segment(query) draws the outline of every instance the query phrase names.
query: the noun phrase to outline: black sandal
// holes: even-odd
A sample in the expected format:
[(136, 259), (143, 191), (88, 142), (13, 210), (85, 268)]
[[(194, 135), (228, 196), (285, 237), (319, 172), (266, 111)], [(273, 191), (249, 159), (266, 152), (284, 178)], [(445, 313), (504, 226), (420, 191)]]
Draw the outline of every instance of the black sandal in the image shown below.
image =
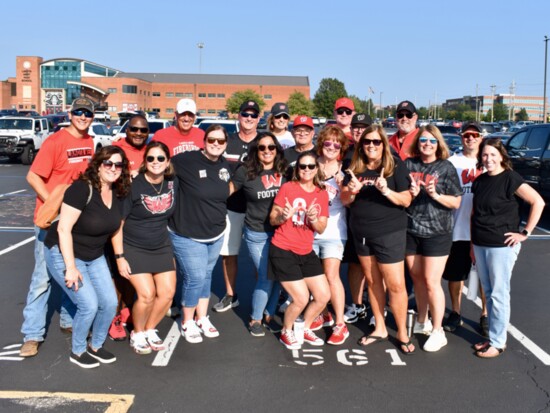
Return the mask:
[[(404, 342), (399, 340), (397, 340), (398, 342), (400, 351), (405, 355), (409, 356), (414, 354), (416, 350), (416, 346), (412, 351), (410, 347), (410, 346), (414, 345), (410, 339), (408, 342)], [(407, 350), (408, 351), (404, 351), (404, 347), (403, 349), (404, 346)]]
[[(384, 341), (387, 341), (389, 336), (384, 337), (372, 335), (365, 335), (358, 340), (357, 344), (362, 347), (369, 346), (376, 343)], [(374, 341), (372, 341), (368, 343), (367, 342), (369, 339)]]

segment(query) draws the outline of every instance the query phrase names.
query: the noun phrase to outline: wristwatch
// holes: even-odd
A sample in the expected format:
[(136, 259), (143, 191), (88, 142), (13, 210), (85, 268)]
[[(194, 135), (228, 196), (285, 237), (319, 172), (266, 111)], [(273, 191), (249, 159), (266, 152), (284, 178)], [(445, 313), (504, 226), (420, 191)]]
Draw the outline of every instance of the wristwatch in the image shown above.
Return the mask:
[(530, 232), (528, 230), (524, 229), (521, 232), (521, 234), (527, 237), (531, 236), (530, 235)]

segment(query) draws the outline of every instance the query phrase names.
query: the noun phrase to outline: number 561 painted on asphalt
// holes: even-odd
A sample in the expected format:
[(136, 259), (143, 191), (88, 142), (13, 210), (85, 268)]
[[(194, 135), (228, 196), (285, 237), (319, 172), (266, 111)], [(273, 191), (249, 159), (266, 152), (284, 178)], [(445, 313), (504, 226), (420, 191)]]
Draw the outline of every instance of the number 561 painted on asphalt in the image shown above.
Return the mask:
[[(301, 355), (299, 350), (293, 350), (292, 353), (295, 363), (304, 366), (312, 366), (324, 364), (323, 349), (303, 349)], [(368, 359), (365, 351), (356, 349), (350, 350), (346, 349), (337, 351), (337, 358), (338, 362), (346, 366), (360, 366), (368, 364)], [(406, 363), (401, 360), (396, 349), (388, 349), (384, 351), (391, 356), (391, 366), (406, 366)]]

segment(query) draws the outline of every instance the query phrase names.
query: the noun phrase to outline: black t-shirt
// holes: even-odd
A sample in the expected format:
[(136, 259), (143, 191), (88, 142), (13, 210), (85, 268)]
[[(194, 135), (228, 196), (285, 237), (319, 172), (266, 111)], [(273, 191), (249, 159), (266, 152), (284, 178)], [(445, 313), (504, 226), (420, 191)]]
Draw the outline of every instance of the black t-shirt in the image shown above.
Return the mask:
[(171, 244), (167, 229), (168, 221), (174, 212), (176, 207), (177, 180), (165, 180), (160, 184), (153, 185), (146, 180), (144, 174), (140, 174), (132, 181), (131, 194), (124, 200), (122, 216), (125, 220), (124, 229), (124, 243), (148, 250), (154, 250)]
[(274, 228), (269, 224), (269, 217), (273, 202), (282, 184), (286, 182), (286, 179), (272, 170), (264, 170), (253, 180), (248, 180), (247, 175), (247, 168), (242, 165), (236, 172), (233, 178), (233, 182), (236, 190), (242, 189), (246, 199), (246, 206), (245, 225), (252, 230), (258, 232), (273, 232)]
[[(122, 216), (121, 212), (123, 200), (118, 198), (113, 194), (111, 209), (104, 204), (100, 193), (94, 188), (92, 191), (92, 196), (89, 203), (87, 204), (90, 192), (90, 187), (87, 182), (81, 180), (77, 180), (67, 189), (64, 195), (63, 203), (82, 211), (72, 230), (74, 257), (84, 261), (92, 261), (102, 256), (104, 252), (104, 247), (111, 236), (120, 227)], [(58, 230), (58, 222), (54, 222), (48, 231), (45, 241), (45, 245), (49, 248), (59, 244)]]
[[(375, 180), (380, 176), (380, 171), (372, 170), (367, 170), (356, 175), (359, 181), (365, 183), (360, 192), (355, 196), (355, 200), (350, 205), (350, 226), (352, 231), (370, 237), (376, 237), (401, 230), (407, 229), (407, 217), (405, 209), (392, 203), (388, 198), (383, 196), (380, 192), (374, 185)], [(393, 175), (386, 178), (389, 189), (396, 192), (402, 192), (408, 190), (409, 186), (408, 171), (404, 163), (399, 158), (394, 158), (395, 162), (395, 167)], [(347, 174), (344, 183), (346, 186), (352, 176)]]
[[(229, 136), (227, 147), (224, 156), (230, 166), (231, 174), (232, 178), (239, 166), (241, 166), (245, 159), (248, 153), (248, 147), (252, 141), (248, 142), (243, 141), (237, 132), (230, 135)], [(246, 209), (246, 200), (242, 191), (236, 191), (227, 199), (227, 209), (234, 212), (241, 213), (245, 213)]]
[(505, 233), (510, 232), (518, 232), (520, 221), (520, 202), (515, 193), (524, 182), (523, 178), (513, 170), (506, 170), (492, 177), (486, 173), (479, 176), (472, 185), (473, 199), (473, 210), (471, 230), (473, 243), (480, 246), (495, 247), (504, 247)]
[(455, 168), (452, 163), (447, 160), (438, 159), (430, 163), (424, 163), (418, 157), (406, 159), (405, 163), (411, 174), (420, 187), (420, 191), (418, 195), (412, 202), (407, 211), (409, 217), (408, 224), (408, 232), (419, 237), (428, 237), (447, 234), (452, 232), (453, 222), (452, 210), (444, 206), (430, 197), (425, 190), (424, 185), (427, 185), (432, 179), (436, 179), (436, 193), (443, 195), (462, 196), (462, 190), (459, 178)]
[(169, 223), (170, 229), (180, 235), (197, 240), (207, 240), (214, 239), (219, 236), (225, 231), (227, 210), (226, 203), (229, 193), (230, 168), (228, 162), (221, 156), (218, 161), (213, 162), (206, 157), (202, 151), (191, 151), (174, 156), (172, 160), (178, 180), (178, 194), (176, 198), (177, 207)]

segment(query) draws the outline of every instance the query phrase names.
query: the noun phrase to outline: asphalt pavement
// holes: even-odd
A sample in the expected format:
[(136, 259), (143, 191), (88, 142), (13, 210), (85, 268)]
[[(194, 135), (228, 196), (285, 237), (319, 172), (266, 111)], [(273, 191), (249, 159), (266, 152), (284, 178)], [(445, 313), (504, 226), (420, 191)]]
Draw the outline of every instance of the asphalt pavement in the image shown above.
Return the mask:
[[(366, 320), (349, 326), (351, 335), (342, 346), (309, 347), (305, 344), (301, 350), (289, 351), (278, 342), (278, 336), (268, 333), (262, 338), (254, 338), (247, 332), (246, 325), (250, 311), (254, 271), (244, 245), (239, 258), (238, 291), (242, 305), (225, 313), (210, 313), (211, 320), (220, 331), (220, 338), (206, 340), (200, 344), (189, 344), (179, 334), (179, 319), (165, 318), (159, 326), (159, 335), (167, 340), (170, 348), (164, 352), (141, 356), (134, 353), (127, 342), (106, 341), (105, 347), (118, 357), (115, 363), (90, 370), (84, 370), (69, 362), (70, 337), (59, 330), (59, 291), (54, 282), (47, 337), (37, 356), (29, 359), (20, 359), (22, 312), (34, 263), (32, 220), (35, 196), (24, 179), (29, 167), (0, 161), (0, 313), (0, 412), (207, 412), (280, 411), (321, 412), (337, 411), (424, 412), (482, 411), (487, 412), (550, 412), (550, 332), (548, 320), (550, 281), (548, 270), (550, 263), (550, 214), (547, 210), (540, 229), (524, 244), (512, 277), (512, 317), (507, 351), (498, 358), (484, 361), (476, 357), (470, 346), (482, 339), (477, 332), (480, 311), (476, 304), (463, 298), (464, 325), (454, 333), (447, 333), (448, 345), (435, 354), (420, 350), (426, 338), (419, 336), (412, 339), (417, 348), (414, 355), (404, 356), (392, 340), (360, 348), (355, 342), (370, 329)], [(224, 293), (219, 263), (214, 272), (212, 304)], [(390, 336), (395, 336), (395, 326), (390, 312), (388, 316)], [(327, 339), (330, 331), (326, 328), (319, 336)]]

